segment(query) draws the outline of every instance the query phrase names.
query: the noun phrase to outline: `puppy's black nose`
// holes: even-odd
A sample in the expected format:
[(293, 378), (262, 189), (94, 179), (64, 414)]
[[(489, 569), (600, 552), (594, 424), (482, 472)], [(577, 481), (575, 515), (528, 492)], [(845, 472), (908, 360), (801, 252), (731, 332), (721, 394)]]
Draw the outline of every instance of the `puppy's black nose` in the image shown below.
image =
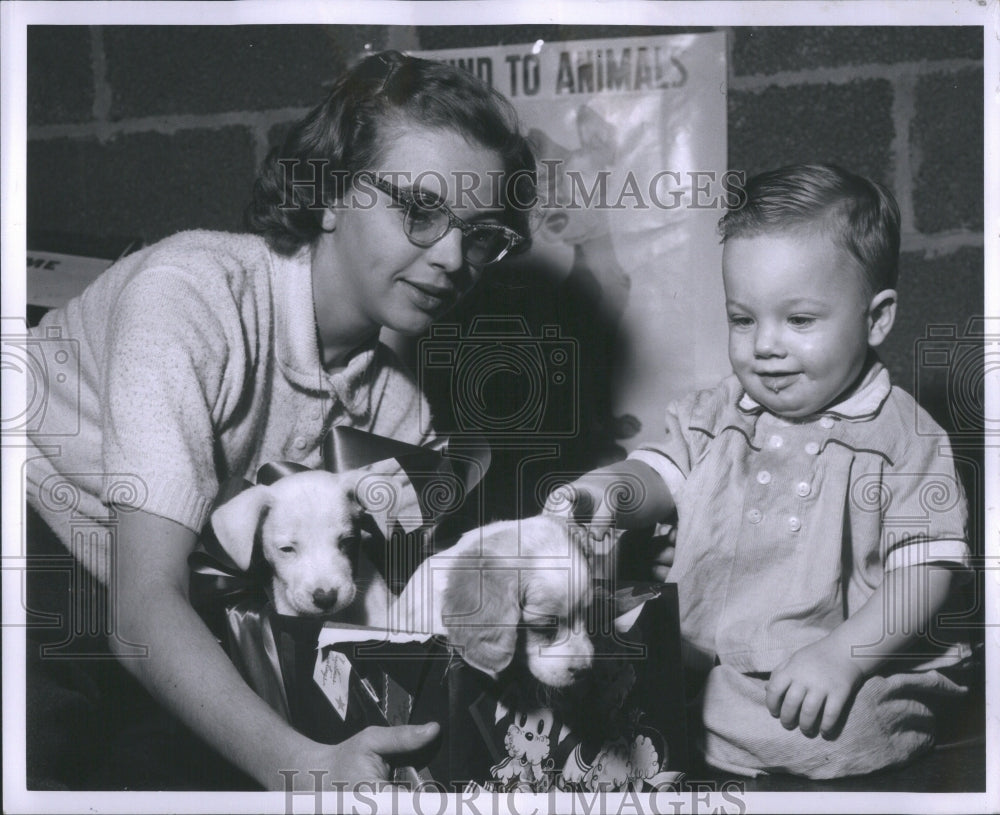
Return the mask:
[(336, 589), (332, 589), (325, 591), (322, 589), (316, 589), (313, 593), (312, 598), (315, 605), (320, 609), (327, 610), (335, 606), (337, 601), (338, 594)]

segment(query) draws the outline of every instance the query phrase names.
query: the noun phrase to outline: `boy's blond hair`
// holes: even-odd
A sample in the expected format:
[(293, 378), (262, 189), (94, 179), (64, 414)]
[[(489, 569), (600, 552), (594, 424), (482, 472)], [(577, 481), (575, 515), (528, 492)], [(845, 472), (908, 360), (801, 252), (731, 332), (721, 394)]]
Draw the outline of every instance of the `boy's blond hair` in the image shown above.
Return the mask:
[(894, 289), (897, 283), (900, 236), (900, 216), (898, 206), (891, 193), (882, 185), (831, 164), (800, 164), (787, 166), (755, 175), (745, 185), (742, 205), (727, 212), (719, 222), (719, 231), (724, 242), (732, 238), (751, 237), (767, 233), (817, 228), (829, 233), (837, 244), (859, 264), (868, 297), (887, 289)]

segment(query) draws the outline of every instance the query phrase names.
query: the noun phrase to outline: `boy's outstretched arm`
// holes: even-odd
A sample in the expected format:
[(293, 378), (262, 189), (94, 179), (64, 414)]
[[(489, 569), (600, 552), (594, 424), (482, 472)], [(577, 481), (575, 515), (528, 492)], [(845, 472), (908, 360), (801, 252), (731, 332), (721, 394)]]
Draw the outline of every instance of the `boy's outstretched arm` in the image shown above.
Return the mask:
[(797, 651), (771, 674), (767, 687), (766, 700), (769, 711), (789, 730), (798, 726), (805, 735), (831, 734), (845, 711), (855, 690), (871, 674), (927, 631), (931, 623), (950, 593), (954, 571), (934, 564), (919, 564), (890, 571), (865, 605), (822, 639)]
[(641, 461), (629, 459), (588, 472), (573, 482), (557, 488), (548, 496), (545, 506), (545, 513), (569, 518), (570, 523), (585, 527), (591, 540), (601, 541), (615, 529), (624, 530), (646, 528), (669, 519), (676, 513), (674, 500), (664, 480), (653, 468)]

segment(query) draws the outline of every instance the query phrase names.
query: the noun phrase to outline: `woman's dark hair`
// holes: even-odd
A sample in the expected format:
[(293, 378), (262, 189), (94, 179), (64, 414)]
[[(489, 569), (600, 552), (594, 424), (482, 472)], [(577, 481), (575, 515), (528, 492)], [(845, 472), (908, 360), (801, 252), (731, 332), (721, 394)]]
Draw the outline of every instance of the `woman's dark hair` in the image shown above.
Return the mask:
[[(397, 122), (451, 130), (501, 156), (504, 172), (498, 192), (507, 224), (526, 238), (530, 236), (528, 220), (536, 196), (535, 159), (527, 140), (519, 132), (516, 114), (507, 99), (465, 71), (446, 64), (403, 55), (393, 50), (366, 57), (347, 71), (336, 83), (327, 98), (291, 128), (282, 147), (270, 150), (255, 184), (252, 201), (245, 216), (249, 231), (264, 236), (271, 247), (280, 254), (291, 255), (320, 235), (324, 208), (345, 197), (356, 175), (377, 169), (385, 126)], [(480, 192), (481, 199), (495, 194)]]
[(727, 212), (719, 222), (719, 230), (724, 242), (729, 239), (806, 228), (821, 228), (859, 264), (869, 296), (886, 289), (894, 289), (897, 283), (900, 240), (900, 212), (892, 194), (882, 185), (831, 164), (789, 165), (762, 173), (750, 179), (745, 185), (742, 205)]

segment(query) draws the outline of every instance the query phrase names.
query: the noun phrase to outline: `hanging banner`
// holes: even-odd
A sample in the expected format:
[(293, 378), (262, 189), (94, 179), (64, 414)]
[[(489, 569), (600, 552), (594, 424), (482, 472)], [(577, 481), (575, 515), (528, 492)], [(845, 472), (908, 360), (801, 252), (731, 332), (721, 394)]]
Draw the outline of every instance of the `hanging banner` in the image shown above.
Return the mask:
[(539, 157), (539, 207), (531, 256), (559, 276), (586, 275), (600, 292), (599, 320), (617, 336), (615, 360), (608, 368), (612, 405), (621, 445), (628, 449), (661, 431), (666, 403), (696, 388), (711, 386), (730, 371), (726, 348), (726, 325), (717, 221), (740, 192), (739, 176), (727, 175), (725, 38), (722, 32), (652, 37), (555, 42), (424, 52), (419, 55), (461, 66), (505, 94), (514, 104)]

